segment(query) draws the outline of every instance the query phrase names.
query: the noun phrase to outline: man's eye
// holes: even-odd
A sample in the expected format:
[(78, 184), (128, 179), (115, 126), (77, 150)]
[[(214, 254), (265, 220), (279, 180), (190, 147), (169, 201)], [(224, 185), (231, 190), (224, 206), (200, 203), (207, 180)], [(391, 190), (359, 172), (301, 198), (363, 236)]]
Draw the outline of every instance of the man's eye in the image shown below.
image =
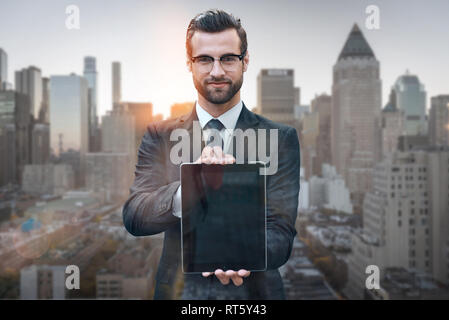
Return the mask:
[(237, 57), (233, 56), (225, 56), (224, 58), (223, 56), (221, 60), (224, 62), (235, 62), (237, 59)]
[(199, 63), (208, 64), (206, 63), (211, 63), (212, 61), (213, 60), (209, 57), (198, 57), (197, 60)]

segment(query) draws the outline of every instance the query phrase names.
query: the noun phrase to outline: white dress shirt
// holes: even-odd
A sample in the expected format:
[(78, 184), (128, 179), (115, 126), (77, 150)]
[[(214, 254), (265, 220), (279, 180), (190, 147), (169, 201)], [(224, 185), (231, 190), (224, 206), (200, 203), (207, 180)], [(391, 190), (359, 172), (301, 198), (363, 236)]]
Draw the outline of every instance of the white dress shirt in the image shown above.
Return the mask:
[[(196, 101), (195, 108), (199, 123), (202, 129), (205, 127), (208, 122), (212, 119), (217, 119), (224, 125), (224, 129), (219, 132), (223, 140), (223, 150), (228, 150), (231, 140), (232, 135), (243, 107), (241, 99), (237, 104), (217, 118), (215, 118), (211, 115), (202, 107)], [(181, 202), (181, 186), (179, 186), (176, 193), (173, 197), (173, 215), (181, 218), (182, 211)], [(203, 139), (207, 141), (209, 134), (209, 130), (203, 130)]]

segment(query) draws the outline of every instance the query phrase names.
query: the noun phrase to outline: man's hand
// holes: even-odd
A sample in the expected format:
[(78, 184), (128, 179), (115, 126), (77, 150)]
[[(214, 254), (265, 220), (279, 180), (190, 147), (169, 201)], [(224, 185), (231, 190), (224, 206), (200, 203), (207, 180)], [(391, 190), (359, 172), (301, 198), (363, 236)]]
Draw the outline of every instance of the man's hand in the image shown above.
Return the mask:
[(203, 150), (201, 155), (195, 162), (195, 163), (216, 164), (230, 164), (235, 163), (235, 159), (232, 155), (226, 154), (224, 154), (223, 150), (218, 146), (210, 147), (212, 146), (206, 146)]
[(204, 272), (202, 273), (203, 277), (208, 277), (212, 275), (213, 273), (218, 278), (223, 285), (229, 285), (231, 278), (235, 286), (239, 286), (243, 284), (243, 278), (245, 278), (249, 276), (250, 275), (250, 271), (249, 271), (242, 269), (237, 272), (232, 270), (227, 270), (225, 273), (222, 269), (217, 269), (214, 273), (210, 272)]

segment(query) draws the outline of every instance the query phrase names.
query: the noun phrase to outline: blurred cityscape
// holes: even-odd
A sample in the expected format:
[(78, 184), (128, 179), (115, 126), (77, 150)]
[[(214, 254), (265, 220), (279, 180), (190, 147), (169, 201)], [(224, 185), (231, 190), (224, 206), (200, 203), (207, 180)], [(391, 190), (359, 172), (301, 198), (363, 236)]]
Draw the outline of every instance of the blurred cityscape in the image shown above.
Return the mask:
[[(301, 147), (301, 186), (296, 227), (298, 232), (290, 260), (281, 270), (288, 299), (449, 299), (449, 91), (430, 98), (430, 110), (426, 111), (427, 91), (417, 75), (404, 71), (392, 85), (389, 101), (382, 105), (380, 62), (359, 27), (354, 23), (340, 52), (335, 48), (336, 61), (333, 70), (333, 83), (330, 93), (322, 93), (309, 102), (301, 102), (301, 88), (294, 83), (294, 69), (261, 69), (257, 78), (257, 103), (251, 110), (275, 121), (296, 127)], [(163, 119), (162, 114), (153, 114), (152, 102), (121, 101), (121, 62), (112, 62), (112, 109), (100, 119), (97, 112), (98, 98), (96, 57), (85, 56), (83, 74), (54, 75), (44, 76), (39, 66), (29, 66), (15, 72), (15, 79), (8, 79), (8, 52), (0, 48), (0, 299), (152, 299), (154, 281), (162, 247), (162, 235), (136, 238), (127, 233), (123, 225), (121, 211), (133, 179), (138, 147), (148, 124)], [(65, 290), (65, 267), (72, 264), (78, 265), (81, 275), (80, 290)], [(365, 288), (366, 267), (375, 264), (380, 270), (380, 289)], [(189, 113), (194, 101), (172, 104), (171, 118)]]

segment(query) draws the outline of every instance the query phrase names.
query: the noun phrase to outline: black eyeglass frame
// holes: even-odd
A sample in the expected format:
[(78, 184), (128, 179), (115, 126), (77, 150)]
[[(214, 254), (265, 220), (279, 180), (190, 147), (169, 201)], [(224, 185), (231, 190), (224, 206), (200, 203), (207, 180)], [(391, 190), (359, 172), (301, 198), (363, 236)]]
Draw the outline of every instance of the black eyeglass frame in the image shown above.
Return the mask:
[(227, 54), (223, 55), (220, 57), (218, 59), (207, 55), (203, 55), (192, 57), (190, 59), (192, 63), (195, 63), (197, 59), (207, 57), (213, 59), (213, 63), (214, 62), (219, 59), (220, 63), (224, 60), (221, 60), (227, 57), (235, 57), (239, 58), (240, 61), (242, 61), (246, 54), (246, 50), (241, 54), (240, 55), (234, 54)]

